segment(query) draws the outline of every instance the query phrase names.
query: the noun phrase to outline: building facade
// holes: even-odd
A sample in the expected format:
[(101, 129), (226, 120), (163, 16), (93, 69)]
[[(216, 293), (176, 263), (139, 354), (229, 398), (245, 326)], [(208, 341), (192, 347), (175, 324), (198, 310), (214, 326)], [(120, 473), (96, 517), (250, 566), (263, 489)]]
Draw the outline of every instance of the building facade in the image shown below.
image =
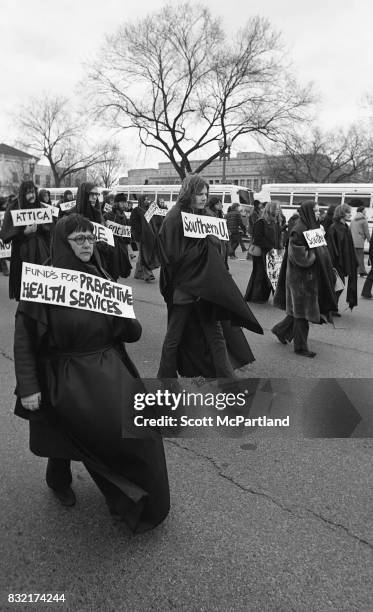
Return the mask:
[[(52, 170), (49, 165), (39, 164), (39, 158), (16, 148), (0, 142), (0, 195), (6, 196), (12, 193), (17, 193), (20, 183), (24, 180), (29, 180), (33, 179), (35, 184), (39, 188), (50, 188), (55, 186)], [(77, 173), (70, 175), (61, 181), (61, 187), (68, 187), (77, 186), (82, 182), (87, 180), (87, 173), (85, 169)]]
[[(259, 192), (262, 184), (270, 181), (266, 154), (258, 152), (239, 152), (236, 157), (223, 160), (217, 159), (211, 162), (202, 172), (203, 176), (210, 184), (214, 184), (222, 182), (244, 186)], [(129, 169), (127, 177), (121, 177), (118, 184), (171, 184), (180, 183), (180, 178), (173, 166), (170, 162), (160, 162), (157, 169), (152, 168), (144, 169)], [(192, 171), (195, 171), (204, 160), (191, 160)]]

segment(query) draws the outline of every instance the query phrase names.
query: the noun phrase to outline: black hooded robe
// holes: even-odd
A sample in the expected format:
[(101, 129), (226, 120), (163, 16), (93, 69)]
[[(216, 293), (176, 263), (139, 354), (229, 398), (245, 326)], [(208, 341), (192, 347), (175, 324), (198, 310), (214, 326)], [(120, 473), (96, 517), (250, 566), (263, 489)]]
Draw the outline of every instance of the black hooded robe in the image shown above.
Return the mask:
[(211, 351), (197, 317), (193, 312), (193, 303), (201, 300), (210, 311), (210, 318), (221, 322), (229, 356), (234, 367), (240, 367), (255, 360), (241, 327), (262, 335), (263, 330), (248, 306), (244, 301), (240, 291), (228, 271), (224, 261), (212, 237), (202, 239), (184, 238), (180, 204), (176, 204), (167, 214), (159, 234), (159, 249), (161, 261), (160, 290), (167, 304), (169, 318), (172, 311), (173, 305), (185, 296), (191, 305), (191, 311), (186, 323), (181, 343), (178, 348), (177, 369), (180, 375), (190, 377), (197, 376), (216, 377)]
[(4, 221), (0, 234), (0, 238), (6, 243), (12, 242), (9, 276), (9, 298), (19, 301), (20, 297), (20, 293), (22, 270), (22, 263), (25, 262), (43, 265), (49, 256), (50, 246), (50, 231), (54, 224), (39, 224), (35, 233), (24, 235), (25, 226), (13, 226), (11, 211), (13, 210), (31, 208), (41, 208), (40, 204), (37, 197), (33, 204), (27, 204), (25, 197), (26, 191), (34, 184), (30, 181), (24, 181), (20, 187), (18, 199), (11, 203), (5, 212)]
[[(137, 341), (142, 331), (138, 321), (78, 309), (27, 302), (20, 302), (16, 316), (15, 343), (14, 347), (17, 388), (16, 415), (30, 419), (30, 449), (39, 456), (78, 460), (82, 461), (104, 495), (111, 511), (121, 515), (133, 532), (141, 532), (157, 526), (169, 512), (169, 488), (162, 439), (157, 431), (148, 429), (142, 440), (134, 429), (131, 421), (134, 392), (144, 391), (137, 371), (127, 354), (124, 343)], [(52, 261), (54, 266), (94, 273), (95, 267), (78, 261), (63, 236), (64, 219), (56, 227), (52, 249)], [(40, 391), (42, 395), (41, 410), (30, 412), (22, 407), (20, 399)], [(96, 267), (96, 275), (100, 276), (100, 269)]]
[(343, 280), (348, 277), (346, 300), (351, 310), (357, 305), (357, 277), (358, 263), (350, 229), (345, 223), (339, 221), (334, 223), (330, 226), (327, 241), (333, 265)]

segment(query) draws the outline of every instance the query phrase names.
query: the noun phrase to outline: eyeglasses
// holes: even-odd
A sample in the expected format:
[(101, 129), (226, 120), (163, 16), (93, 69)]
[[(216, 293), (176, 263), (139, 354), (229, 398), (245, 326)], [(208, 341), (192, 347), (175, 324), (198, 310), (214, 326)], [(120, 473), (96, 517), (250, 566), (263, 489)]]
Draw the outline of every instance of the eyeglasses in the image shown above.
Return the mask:
[(82, 246), (85, 242), (86, 241), (90, 244), (94, 244), (96, 240), (96, 238), (93, 234), (87, 235), (81, 234), (73, 238), (68, 238), (69, 241), (74, 241), (78, 246)]

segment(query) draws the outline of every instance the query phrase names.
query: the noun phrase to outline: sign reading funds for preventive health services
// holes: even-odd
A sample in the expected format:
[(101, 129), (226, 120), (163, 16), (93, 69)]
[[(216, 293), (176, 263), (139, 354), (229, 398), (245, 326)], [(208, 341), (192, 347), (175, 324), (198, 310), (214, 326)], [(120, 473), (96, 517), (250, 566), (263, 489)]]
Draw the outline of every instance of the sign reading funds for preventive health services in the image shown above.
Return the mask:
[(225, 219), (207, 216), (201, 216), (183, 212), (181, 212), (183, 226), (184, 236), (194, 238), (204, 238), (209, 235), (215, 236), (221, 240), (229, 241), (229, 236)]
[(129, 318), (135, 318), (133, 303), (132, 287), (117, 283), (83, 272), (34, 264), (23, 262), (22, 267), (21, 292), (20, 300), (57, 305), (91, 311), (103, 314)]
[(98, 242), (100, 241), (105, 242), (111, 246), (115, 246), (113, 233), (111, 229), (100, 224), (93, 222), (92, 221), (92, 225), (94, 226), (94, 232), (93, 232)]
[(13, 224), (15, 226), (24, 226), (36, 224), (42, 224), (53, 223), (53, 217), (51, 207), (46, 208), (42, 208), (20, 209), (12, 210), (11, 212)]
[(318, 228), (310, 230), (303, 232), (307, 242), (309, 248), (315, 248), (321, 246), (327, 246), (325, 238), (325, 233), (323, 228)]
[(111, 230), (114, 236), (122, 237), (127, 238), (131, 238), (131, 226), (118, 224), (112, 221), (107, 220), (106, 223), (106, 227)]

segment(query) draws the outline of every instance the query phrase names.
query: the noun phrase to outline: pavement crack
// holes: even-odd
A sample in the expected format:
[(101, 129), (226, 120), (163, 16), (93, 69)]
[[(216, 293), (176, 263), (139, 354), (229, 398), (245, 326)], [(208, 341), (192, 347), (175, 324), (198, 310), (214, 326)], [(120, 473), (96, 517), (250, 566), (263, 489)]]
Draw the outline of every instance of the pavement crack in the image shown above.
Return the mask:
[(3, 357), (13, 362), (14, 362), (14, 359), (4, 351), (1, 348), (0, 350), (0, 357)]
[(288, 506), (270, 494), (264, 491), (254, 489), (250, 487), (241, 484), (226, 474), (222, 470), (222, 466), (213, 458), (181, 444), (177, 440), (166, 439), (165, 441), (200, 458), (208, 461), (214, 468), (217, 471), (218, 475), (228, 481), (243, 492), (247, 493), (267, 499), (282, 510), (298, 518), (304, 519), (307, 514), (323, 522), (326, 527), (333, 530), (340, 529), (344, 531), (349, 537), (373, 550), (373, 543), (353, 533), (346, 527), (342, 524), (329, 519), (309, 508), (297, 506)]

